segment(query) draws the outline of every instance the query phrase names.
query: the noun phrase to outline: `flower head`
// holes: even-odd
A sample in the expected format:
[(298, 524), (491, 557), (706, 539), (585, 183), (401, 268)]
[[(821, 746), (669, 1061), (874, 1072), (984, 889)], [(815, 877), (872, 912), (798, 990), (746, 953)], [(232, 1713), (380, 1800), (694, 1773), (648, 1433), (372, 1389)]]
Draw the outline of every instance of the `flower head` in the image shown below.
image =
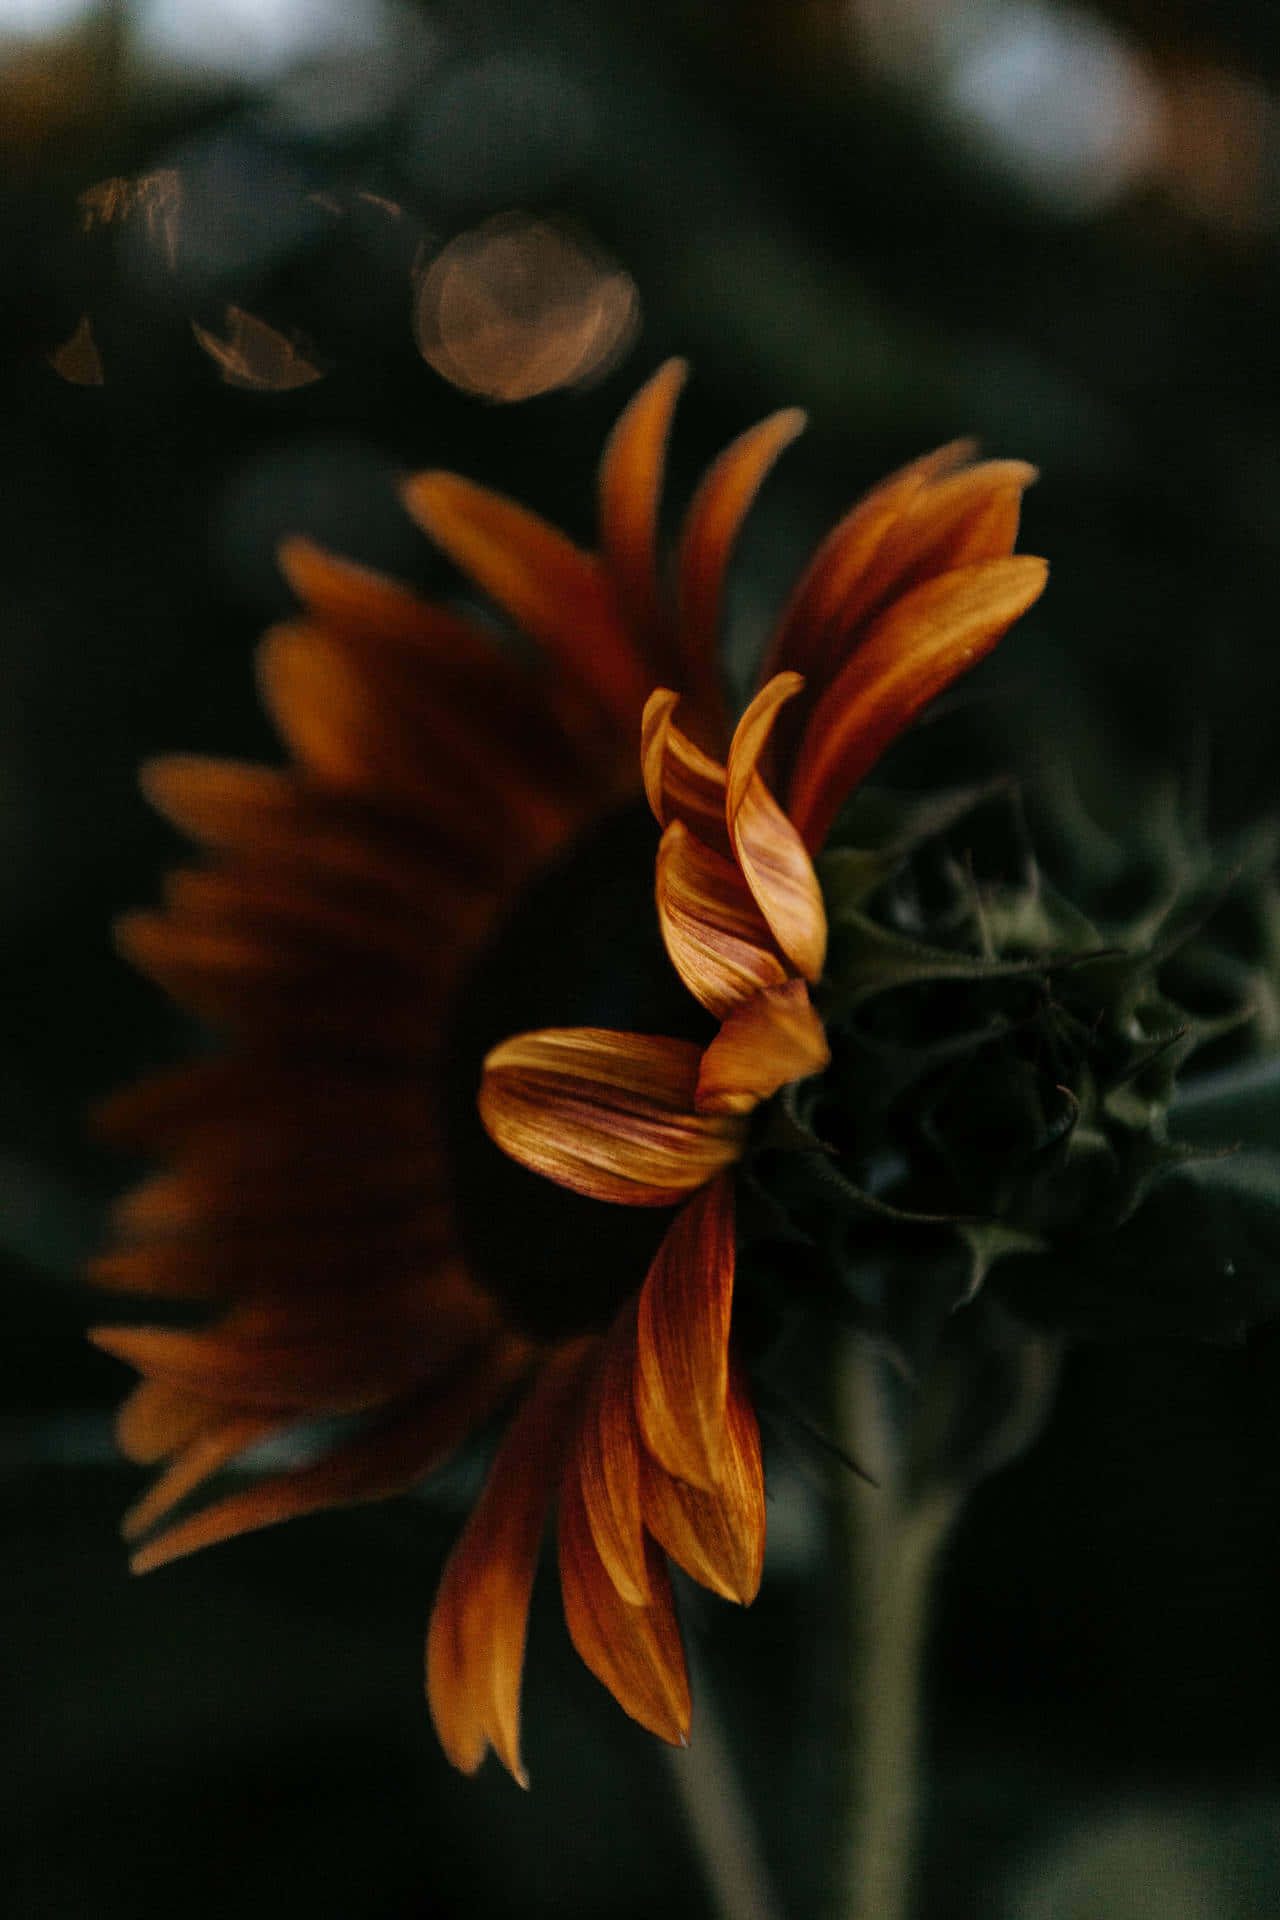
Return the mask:
[[(455, 476), (430, 472), (406, 483), (409, 511), (540, 652), (527, 662), (469, 621), (298, 541), (281, 558), (305, 611), (262, 643), (261, 689), (292, 758), (284, 771), (181, 758), (148, 770), (149, 796), (207, 850), (204, 865), (175, 876), (164, 910), (124, 920), (123, 948), (186, 1007), (229, 1031), (229, 1050), (119, 1094), (104, 1117), (115, 1134), (171, 1164), (120, 1203), (118, 1244), (95, 1263), (102, 1285), (202, 1307), (195, 1324), (113, 1324), (94, 1337), (144, 1375), (119, 1416), (124, 1450), (164, 1470), (126, 1520), (141, 1569), (293, 1514), (407, 1489), (499, 1407), (516, 1406), (483, 1491), (445, 1570), (428, 1637), (428, 1693), (441, 1740), (456, 1765), (474, 1769), (490, 1745), (520, 1779), (519, 1692), (528, 1604), (544, 1522), (555, 1505), (565, 1619), (579, 1653), (632, 1717), (672, 1742), (687, 1738), (691, 1706), (667, 1560), (716, 1593), (747, 1603), (760, 1583), (766, 1517), (759, 1430), (733, 1331), (736, 1165), (762, 1102), (826, 1066), (829, 1047), (809, 991), (822, 977), (828, 925), (812, 860), (849, 791), (926, 702), (989, 650), (1044, 586), (1043, 562), (1010, 554), (1029, 468), (949, 447), (901, 471), (856, 506), (822, 543), (783, 613), (755, 696), (731, 728), (718, 662), (725, 573), (739, 528), (769, 468), (803, 421), (785, 411), (745, 434), (713, 463), (684, 518), (671, 584), (657, 563), (665, 445), (684, 368), (671, 362), (634, 398), (609, 439), (600, 472), (600, 553), (587, 554), (524, 509)], [(665, 951), (706, 1024), (699, 1038), (589, 1024), (509, 1034), (470, 1064), (484, 1128), (512, 1159), (589, 1200), (644, 1209), (677, 1207), (645, 1269), (602, 1276), (600, 1300), (574, 1324), (538, 1325), (468, 1247), (447, 1094), (469, 981), (531, 894), (634, 789), (638, 772), (658, 827), (654, 894)], [(270, 1435), (337, 1420), (311, 1457), (189, 1511), (176, 1511), (214, 1472)]]

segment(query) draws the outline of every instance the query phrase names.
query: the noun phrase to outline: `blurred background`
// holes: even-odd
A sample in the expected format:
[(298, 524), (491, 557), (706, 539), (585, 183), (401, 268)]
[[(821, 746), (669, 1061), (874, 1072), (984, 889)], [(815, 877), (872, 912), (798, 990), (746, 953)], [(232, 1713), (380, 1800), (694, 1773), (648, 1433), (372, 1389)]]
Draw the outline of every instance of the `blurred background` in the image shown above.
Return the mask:
[[(1275, 601), (1280, 568), (1280, 34), (1265, 0), (367, 0), (0, 0), (0, 530), (0, 1245), (5, 1271), (0, 1432), (9, 1912), (87, 1920), (164, 1916), (711, 1915), (716, 1911), (667, 1756), (629, 1724), (569, 1654), (551, 1579), (538, 1592), (525, 1697), (530, 1796), (491, 1766), (475, 1784), (453, 1777), (438, 1753), (420, 1694), (421, 1633), (433, 1585), (470, 1493), (467, 1462), (415, 1501), (307, 1522), (131, 1583), (114, 1529), (138, 1477), (114, 1459), (108, 1423), (125, 1371), (78, 1341), (89, 1308), (75, 1275), (124, 1170), (88, 1145), (82, 1115), (94, 1096), (191, 1044), (179, 1021), (111, 955), (110, 914), (152, 900), (175, 845), (135, 794), (137, 761), (173, 747), (274, 755), (252, 691), (254, 639), (287, 604), (272, 554), (296, 530), (439, 592), (453, 582), (396, 503), (399, 472), (444, 464), (513, 492), (588, 540), (593, 465), (607, 425), (642, 378), (673, 351), (695, 366), (672, 457), (677, 501), (717, 446), (767, 410), (798, 402), (813, 422), (754, 510), (733, 585), (742, 630), (758, 637), (805, 552), (842, 506), (889, 467), (960, 432), (1041, 465), (1022, 544), (1052, 559), (1051, 591), (972, 691), (987, 735), (1043, 738), (1106, 770), (1158, 768), (1199, 785), (1223, 828), (1277, 807)], [(930, 1660), (920, 1920), (1237, 1920), (1280, 1909), (1280, 1555), (1280, 1340), (1263, 1333), (1237, 1348), (1118, 1347), (1075, 1352), (1043, 1439), (976, 1497), (946, 1563)], [(783, 1916), (815, 1912), (831, 1821), (833, 1609), (823, 1482), (780, 1438), (772, 1441), (773, 1545), (764, 1594), (745, 1616), (699, 1597), (688, 1613), (702, 1690), (731, 1749)], [(1276, 1137), (1280, 1105), (1250, 1102), (1240, 1128)]]

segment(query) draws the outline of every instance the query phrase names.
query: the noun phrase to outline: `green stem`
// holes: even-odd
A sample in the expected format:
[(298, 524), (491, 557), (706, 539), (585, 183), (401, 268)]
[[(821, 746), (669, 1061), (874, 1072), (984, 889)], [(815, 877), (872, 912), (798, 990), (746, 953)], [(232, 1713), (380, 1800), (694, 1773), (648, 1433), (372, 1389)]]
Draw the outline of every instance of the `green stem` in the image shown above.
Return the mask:
[(850, 1341), (841, 1362), (838, 1383), (838, 1411), (848, 1452), (876, 1478), (874, 1486), (848, 1472), (841, 1476), (848, 1622), (848, 1738), (833, 1920), (906, 1920), (912, 1900), (912, 1865), (917, 1819), (921, 1669), (933, 1572), (962, 1500), (960, 1488), (936, 1486), (914, 1500), (907, 1493), (905, 1463), (886, 1416), (883, 1365)]

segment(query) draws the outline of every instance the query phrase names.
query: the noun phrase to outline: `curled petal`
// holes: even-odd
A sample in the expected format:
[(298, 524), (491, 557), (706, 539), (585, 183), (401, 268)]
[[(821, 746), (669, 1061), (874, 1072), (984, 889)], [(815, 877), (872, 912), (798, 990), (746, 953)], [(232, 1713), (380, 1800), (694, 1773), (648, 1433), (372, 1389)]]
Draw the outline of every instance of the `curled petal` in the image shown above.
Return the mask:
[(410, 511), (454, 561), (607, 710), (629, 729), (643, 707), (647, 675), (621, 620), (612, 584), (603, 565), (537, 516), (499, 495), (450, 473), (430, 472), (413, 477), (405, 484), (404, 497)]
[(601, 543), (624, 610), (636, 630), (648, 638), (655, 665), (668, 673), (679, 664), (674, 659), (662, 660), (667, 641), (657, 575), (657, 531), (666, 449), (674, 411), (688, 372), (687, 362), (671, 358), (650, 379), (627, 405), (608, 438), (599, 470), (599, 516)]
[(725, 820), (726, 773), (724, 767), (710, 757), (672, 723), (681, 695), (662, 688), (655, 690), (645, 705), (641, 734), (641, 768), (647, 797), (654, 816), (665, 829), (676, 818), (688, 826), (705, 844), (727, 856), (731, 851)]
[(669, 957), (690, 993), (721, 1020), (759, 989), (780, 985), (787, 977), (773, 937), (736, 864), (709, 849), (676, 818), (664, 833), (657, 856), (655, 889), (660, 928)]
[(803, 981), (792, 980), (783, 985), (765, 989), (731, 1012), (704, 1054), (696, 1098), (700, 1111), (745, 1114), (784, 1086), (825, 1069), (831, 1058), (822, 1022), (814, 1010)]
[(681, 541), (678, 588), (680, 640), (684, 683), (714, 732), (724, 728), (724, 705), (718, 670), (720, 626), (726, 567), (742, 523), (763, 482), (782, 451), (804, 429), (805, 415), (796, 408), (775, 414), (743, 434), (722, 453), (707, 472), (686, 515)]
[(1016, 619), (1041, 595), (1048, 575), (1045, 561), (1027, 555), (969, 566), (925, 581), (892, 605), (873, 623), (864, 640), (822, 697), (807, 726), (790, 786), (789, 811), (807, 847), (819, 848), (847, 795), (924, 707), (993, 648)]
[(581, 1658), (634, 1720), (672, 1745), (687, 1745), (691, 1706), (684, 1656), (666, 1566), (658, 1549), (646, 1541), (648, 1604), (631, 1605), (619, 1593), (598, 1554), (577, 1478), (570, 1474), (561, 1493), (558, 1533), (560, 1574), (565, 1617), (571, 1639)]
[(725, 1437), (718, 1480), (711, 1490), (698, 1489), (671, 1475), (647, 1454), (640, 1458), (644, 1523), (670, 1557), (697, 1581), (727, 1599), (749, 1605), (759, 1591), (764, 1555), (766, 1522), (763, 1470), (758, 1425), (744, 1379), (732, 1368), (724, 1424)]
[(700, 1055), (694, 1044), (663, 1037), (576, 1028), (534, 1032), (507, 1040), (487, 1056), (478, 1102), (480, 1118), (497, 1145), (522, 1165), (579, 1193), (616, 1203), (654, 1206), (672, 1204), (740, 1157), (746, 1124), (732, 1116), (698, 1115), (694, 1105)]
[(827, 931), (822, 895), (808, 853), (798, 832), (766, 787), (757, 768), (780, 708), (804, 688), (799, 674), (778, 674), (761, 689), (742, 716), (731, 745), (727, 769), (726, 817), (733, 848), (745, 879), (779, 947), (801, 974), (812, 983), (819, 979), (825, 959)]
[(638, 1607), (650, 1600), (640, 1502), (640, 1447), (635, 1415), (633, 1385), (636, 1362), (636, 1308), (634, 1300), (623, 1309), (605, 1341), (577, 1445), (575, 1461), (587, 1517), (598, 1554), (621, 1598)]
[(725, 1410), (728, 1387), (728, 1345), (735, 1271), (734, 1206), (731, 1178), (722, 1176), (687, 1203), (667, 1233), (652, 1264), (640, 1296), (635, 1394), (641, 1432), (649, 1452), (670, 1473), (709, 1492), (717, 1485), (725, 1442)]
[(479, 1499), (447, 1563), (434, 1606), (427, 1640), (426, 1672), (429, 1707), (443, 1748), (454, 1766), (474, 1773), (490, 1744), (518, 1783), (528, 1786), (519, 1752), (519, 1697), (528, 1610), (543, 1526), (581, 1410), (582, 1397), (596, 1342), (583, 1339), (552, 1354), (508, 1430)]
[(531, 1351), (526, 1342), (498, 1338), (474, 1355), (446, 1388), (437, 1383), (309, 1465), (266, 1477), (171, 1526), (133, 1555), (131, 1567), (139, 1575), (212, 1544), (301, 1515), (340, 1505), (379, 1500), (403, 1491), (425, 1476), (501, 1403), (530, 1365)]

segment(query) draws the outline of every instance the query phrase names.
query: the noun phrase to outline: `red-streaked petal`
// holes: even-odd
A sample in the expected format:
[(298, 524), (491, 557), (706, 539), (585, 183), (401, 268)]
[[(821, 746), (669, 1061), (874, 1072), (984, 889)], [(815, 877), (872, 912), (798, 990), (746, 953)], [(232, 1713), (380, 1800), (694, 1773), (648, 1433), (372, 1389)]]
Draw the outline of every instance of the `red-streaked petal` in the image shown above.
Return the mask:
[(660, 927), (667, 952), (689, 992), (721, 1020), (759, 989), (780, 985), (787, 977), (773, 937), (736, 864), (711, 851), (676, 818), (663, 835), (656, 862), (655, 893)]
[(640, 1449), (633, 1390), (636, 1361), (636, 1303), (633, 1299), (619, 1314), (605, 1341), (575, 1453), (575, 1462), (591, 1532), (600, 1558), (621, 1597), (634, 1606), (646, 1605), (650, 1599), (640, 1504)]
[(527, 1168), (591, 1198), (636, 1205), (667, 1205), (682, 1198), (740, 1157), (746, 1124), (731, 1116), (699, 1116), (693, 1107), (701, 1053), (694, 1044), (662, 1037), (577, 1028), (540, 1031), (511, 1038), (488, 1055), (478, 1101), (480, 1118), (497, 1145)]
[(780, 707), (803, 689), (804, 682), (797, 674), (777, 674), (759, 692), (744, 713), (734, 735), (727, 766), (726, 816), (735, 856), (757, 904), (781, 950), (804, 977), (814, 983), (821, 975), (826, 953), (827, 925), (821, 893), (808, 853), (799, 833), (767, 788), (757, 769)]
[(784, 1086), (825, 1069), (831, 1058), (822, 1022), (814, 1010), (803, 981), (794, 980), (757, 993), (729, 1014), (704, 1054), (698, 1082), (697, 1103), (701, 1111), (745, 1114)]
[(519, 1699), (528, 1609), (544, 1522), (582, 1409), (582, 1397), (596, 1342), (576, 1341), (552, 1354), (506, 1433), (480, 1497), (446, 1565), (432, 1614), (425, 1653), (428, 1702), (441, 1744), (454, 1766), (474, 1773), (490, 1744), (519, 1784), (528, 1785), (519, 1752)]
[(560, 1499), (558, 1536), (560, 1576), (565, 1617), (571, 1639), (581, 1658), (634, 1720), (672, 1745), (687, 1745), (691, 1707), (685, 1663), (665, 1562), (652, 1543), (646, 1542), (648, 1603), (638, 1607), (622, 1599), (598, 1554), (577, 1478), (567, 1477)]
[(728, 1599), (749, 1605), (759, 1590), (763, 1565), (766, 1523), (763, 1470), (758, 1426), (747, 1386), (735, 1367), (730, 1373), (719, 1478), (714, 1488), (704, 1492), (671, 1475), (647, 1454), (641, 1456), (642, 1495), (644, 1523), (671, 1558), (702, 1585)]
[(762, 683), (780, 670), (801, 672), (809, 685), (811, 698), (816, 698), (841, 662), (849, 629), (846, 612), (879, 547), (915, 496), (934, 479), (951, 471), (973, 456), (973, 442), (961, 440), (949, 444), (897, 471), (860, 499), (822, 541), (791, 596), (767, 654)]
[(447, 554), (610, 713), (629, 729), (641, 712), (648, 687), (643, 665), (622, 622), (613, 587), (605, 567), (545, 521), (504, 497), (450, 473), (428, 472), (407, 480), (402, 491), (409, 510)]
[(668, 1472), (709, 1491), (717, 1484), (725, 1441), (725, 1411), (728, 1381), (728, 1345), (735, 1271), (734, 1207), (732, 1177), (723, 1175), (687, 1203), (666, 1235), (650, 1269), (640, 1296), (635, 1390), (637, 1416), (647, 1449)]
[(726, 773), (723, 766), (706, 754), (674, 724), (674, 713), (682, 696), (661, 687), (652, 693), (644, 709), (641, 733), (641, 769), (646, 792), (653, 815), (664, 828), (675, 819), (682, 820), (706, 845), (727, 856), (731, 851), (725, 820)]
[(1022, 555), (968, 567), (927, 580), (895, 603), (873, 623), (861, 645), (825, 693), (806, 727), (788, 797), (791, 816), (809, 849), (818, 849), (848, 794), (925, 706), (986, 654), (1041, 594), (1048, 575), (1044, 560)]
[(679, 638), (683, 667), (683, 681), (695, 708), (712, 730), (724, 728), (724, 703), (719, 670), (721, 617), (726, 567), (740, 528), (763, 482), (781, 453), (805, 426), (805, 414), (796, 408), (776, 413), (739, 437), (717, 458), (702, 481), (686, 515), (681, 538), (678, 577)]
[(215, 1543), (301, 1515), (331, 1507), (383, 1499), (403, 1491), (425, 1476), (498, 1406), (531, 1365), (531, 1350), (525, 1342), (501, 1337), (474, 1357), (447, 1388), (437, 1385), (309, 1465), (265, 1478), (177, 1523), (138, 1551), (130, 1561), (134, 1571), (141, 1574)]
[(657, 559), (657, 533), (667, 445), (675, 408), (688, 373), (687, 362), (671, 358), (657, 371), (624, 409), (606, 443), (599, 470), (599, 517), (601, 544), (624, 611), (634, 630), (646, 639), (655, 670), (669, 673), (680, 663), (670, 656), (671, 638), (659, 586)]

